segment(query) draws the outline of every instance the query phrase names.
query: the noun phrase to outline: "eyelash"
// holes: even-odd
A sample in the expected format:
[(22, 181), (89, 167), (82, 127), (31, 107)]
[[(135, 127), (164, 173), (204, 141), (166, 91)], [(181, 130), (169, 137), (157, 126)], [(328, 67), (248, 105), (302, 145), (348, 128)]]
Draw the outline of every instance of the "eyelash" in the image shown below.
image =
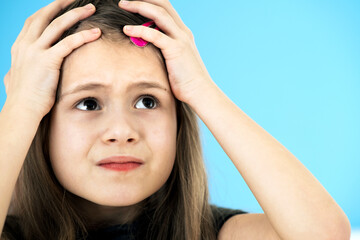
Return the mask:
[[(78, 110), (85, 111), (85, 110), (78, 109), (77, 106), (81, 103), (86, 101), (87, 100), (92, 100), (96, 102), (99, 107), (99, 103), (98, 100), (94, 97), (87, 97), (85, 98), (84, 98), (77, 102), (74, 106), (74, 108), (77, 108)], [(93, 111), (95, 110), (90, 110)]]
[[(139, 100), (147, 97), (153, 99), (155, 103), (155, 107), (151, 109), (155, 109), (159, 107), (160, 103), (158, 99), (154, 96), (150, 94), (143, 94), (145, 95), (140, 95), (135, 102), (134, 106), (135, 104), (136, 106), (136, 102), (137, 104)], [(87, 100), (94, 100), (99, 106), (99, 101), (94, 97), (86, 97), (77, 102), (74, 106), (74, 108), (77, 108), (78, 105), (83, 102)], [(82, 111), (86, 111), (88, 110), (84, 110), (78, 109)], [(97, 110), (89, 110), (92, 111), (99, 111)], [(149, 110), (151, 110), (150, 108)]]
[(160, 104), (160, 101), (154, 96), (150, 94), (143, 94), (145, 95), (140, 95), (137, 99), (135, 103), (136, 104), (140, 99), (148, 97), (149, 98), (153, 99), (155, 103), (155, 107), (152, 109), (158, 108)]

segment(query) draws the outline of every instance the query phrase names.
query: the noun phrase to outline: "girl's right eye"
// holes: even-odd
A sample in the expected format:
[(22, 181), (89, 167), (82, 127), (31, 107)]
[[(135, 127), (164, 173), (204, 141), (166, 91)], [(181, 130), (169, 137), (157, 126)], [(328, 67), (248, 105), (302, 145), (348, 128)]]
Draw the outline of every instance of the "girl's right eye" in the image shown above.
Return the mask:
[(76, 104), (76, 108), (77, 108), (84, 111), (91, 111), (100, 110), (100, 107), (95, 98), (87, 98), (80, 101), (80, 102)]

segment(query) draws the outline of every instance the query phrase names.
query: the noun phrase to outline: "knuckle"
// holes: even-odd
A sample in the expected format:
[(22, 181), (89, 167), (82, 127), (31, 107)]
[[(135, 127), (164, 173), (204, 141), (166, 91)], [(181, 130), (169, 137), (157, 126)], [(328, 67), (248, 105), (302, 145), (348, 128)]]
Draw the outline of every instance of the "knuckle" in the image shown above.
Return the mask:
[(129, 1), (129, 5), (135, 8), (139, 8), (141, 6), (139, 5), (143, 3), (136, 1), (135, 1)]
[(5, 74), (7, 75), (4, 76), (4, 82), (6, 83), (8, 80), (9, 76), (9, 72)]
[(172, 7), (172, 6), (169, 0), (164, 0), (164, 3), (163, 3), (166, 8), (169, 9)]
[(72, 9), (72, 10), (65, 13), (57, 18), (53, 20), (54, 26), (56, 28), (61, 28), (66, 26), (68, 21), (77, 21), (81, 20), (83, 13), (84, 15), (84, 10), (81, 8), (75, 8), (77, 9)]
[(62, 26), (61, 22), (59, 18), (55, 19), (51, 22), (50, 26), (51, 25), (54, 29), (58, 29)]
[(44, 16), (45, 14), (46, 16), (46, 12), (45, 8), (41, 8), (41, 9), (37, 11), (34, 15), (36, 17), (40, 17), (40, 18)]
[(25, 25), (29, 25), (33, 23), (36, 20), (34, 19), (39, 19), (44, 18), (45, 14), (46, 16), (46, 12), (45, 8), (47, 7), (44, 7), (38, 10), (38, 11), (34, 13), (25, 20)]
[(191, 36), (188, 36), (190, 35), (186, 32), (181, 32), (181, 34), (179, 36), (179, 40), (182, 40), (180, 41), (186, 43), (189, 42), (191, 40)]
[(31, 16), (26, 19), (24, 25), (26, 26), (30, 25), (33, 21), (34, 17), (32, 14)]
[(10, 71), (5, 75), (4, 80), (4, 84), (7, 89), (10, 79)]
[(74, 49), (77, 45), (80, 45), (85, 42), (85, 32), (83, 31), (68, 37), (70, 38), (68, 38), (65, 42), (65, 46), (70, 50)]
[(186, 26), (185, 30), (188, 36), (191, 40), (194, 40), (194, 35), (192, 31), (187, 27)]
[(156, 32), (151, 31), (151, 29), (144, 29), (143, 35), (145, 38), (150, 40), (151, 41), (156, 41), (158, 40), (158, 36)]
[(62, 9), (63, 8), (64, 8), (73, 2), (73, 0), (56, 0), (56, 1)]
[(141, 26), (135, 26), (132, 30), (132, 31), (136, 37), (140, 37), (144, 35), (145, 33), (145, 29), (146, 31), (145, 27)]
[(74, 42), (75, 42), (76, 37), (71, 37), (73, 38), (68, 38), (63, 41), (63, 45), (65, 49), (70, 50), (68, 49), (72, 49), (73, 43)]
[(159, 8), (159, 16), (164, 17), (168, 15), (168, 12), (163, 8)]
[(12, 45), (11, 50), (11, 54), (14, 55), (17, 51), (17, 43), (16, 42)]
[(142, 27), (140, 28), (139, 29), (139, 34), (144, 36), (148, 36), (148, 30), (147, 32), (148, 28), (146, 27)]
[(85, 43), (87, 39), (88, 34), (87, 36), (88, 31), (82, 31), (78, 36), (77, 43)]
[(155, 33), (153, 37), (153, 41), (156, 42), (160, 42), (160, 41), (162, 37), (162, 35), (160, 33), (156, 32)]
[(70, 52), (82, 41), (83, 41), (84, 36), (83, 38), (82, 34), (84, 33), (81, 32), (74, 34), (67, 37), (60, 42), (61, 44), (61, 48), (66, 52)]
[(35, 20), (36, 19), (41, 18), (44, 13), (44, 9), (43, 8), (34, 13), (26, 19), (25, 23), (29, 25), (30, 24), (34, 22)]

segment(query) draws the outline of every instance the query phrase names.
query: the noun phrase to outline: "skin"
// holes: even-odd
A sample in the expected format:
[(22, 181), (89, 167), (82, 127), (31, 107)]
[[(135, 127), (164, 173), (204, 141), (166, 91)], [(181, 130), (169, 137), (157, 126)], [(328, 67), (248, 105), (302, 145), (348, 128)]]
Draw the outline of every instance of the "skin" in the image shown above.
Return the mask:
[[(73, 194), (78, 196), (77, 202), (78, 206), (87, 206), (84, 211), (96, 212), (96, 218), (98, 222), (111, 221), (122, 221), (116, 218), (118, 211), (126, 212), (126, 206), (131, 206), (140, 202), (154, 193), (166, 182), (173, 168), (176, 150), (176, 134), (177, 130), (175, 100), (171, 91), (163, 63), (152, 47), (141, 49), (127, 42), (123, 44), (115, 43), (105, 40), (97, 40), (78, 49), (69, 56), (64, 63), (61, 87), (60, 100), (54, 105), (50, 128), (50, 158), (55, 175), (64, 188)], [(95, 164), (100, 160), (112, 156), (133, 156), (144, 161), (143, 165), (131, 171), (121, 172), (105, 169)], [(142, 101), (145, 94), (153, 95), (159, 101), (154, 108), (146, 108)], [(96, 86), (92, 88), (73, 92), (79, 85), (91, 84), (102, 84), (103, 87)], [(96, 98), (86, 105), (82, 100), (90, 97)], [(141, 83), (157, 84), (157, 87), (137, 84)], [(154, 98), (146, 97), (150, 101)]]
[(6, 101), (0, 114), (0, 196), (0, 230), (2, 231), (11, 200), (12, 194), (24, 160), (41, 120), (51, 109), (55, 101), (55, 96), (59, 78), (60, 68), (64, 58), (77, 48), (100, 37), (102, 32), (98, 29), (84, 30), (70, 36), (55, 44), (54, 43), (63, 32), (78, 21), (92, 15), (95, 11), (94, 6), (83, 7), (72, 10), (50, 22), (62, 8), (70, 4), (73, 0), (57, 0), (33, 14), (26, 20), (23, 28), (11, 49), (11, 68), (4, 78), (4, 83), (7, 96)]
[[(234, 104), (216, 85), (209, 75), (196, 48), (192, 33), (184, 24), (168, 0), (144, 0), (142, 1), (120, 2), (119, 7), (131, 12), (138, 13), (154, 21), (161, 31), (141, 26), (126, 26), (123, 30), (129, 36), (142, 38), (160, 49), (165, 60), (170, 88), (176, 98), (190, 105), (210, 130), (248, 185), (264, 211), (264, 214), (250, 214), (235, 216), (229, 219), (220, 230), (219, 239), (350, 239), (350, 223), (342, 210), (317, 180), (296, 157)], [(94, 41), (100, 36), (100, 32), (84, 31), (65, 39), (54, 46), (51, 45), (65, 30), (77, 21), (93, 14), (95, 9), (80, 8), (73, 10), (50, 23), (49, 20), (55, 16), (59, 9), (69, 4), (72, 0), (57, 0), (28, 19), (12, 50), (12, 66), (4, 80), (6, 91), (8, 96), (0, 116), (0, 193), (1, 225), (2, 227), (10, 201), (12, 191), (26, 154), (41, 119), (52, 108), (61, 64), (64, 58), (77, 48), (88, 42)], [(122, 123), (126, 121), (125, 115), (118, 114), (126, 110), (122, 107), (111, 108), (114, 115), (118, 115)], [(125, 197), (128, 203), (143, 198), (130, 194)], [(89, 161), (95, 161), (94, 148), (89, 147)], [(113, 203), (89, 194), (91, 198), (99, 203)], [(82, 171), (91, 170), (91, 164), (83, 163)], [(101, 134), (98, 142), (92, 142), (95, 148), (101, 147)], [(113, 123), (113, 118), (106, 114), (106, 120)], [(119, 126), (115, 124), (112, 128), (113, 132)], [(86, 191), (74, 187), (73, 191), (82, 191)], [(118, 198), (112, 201), (123, 201)]]
[(156, 24), (163, 32), (141, 26), (125, 26), (124, 31), (128, 36), (139, 37), (151, 42), (161, 50), (164, 56), (169, 74), (169, 80), (174, 93), (175, 97), (189, 104), (206, 125), (240, 173), (264, 211), (264, 214), (251, 214), (235, 216), (229, 219), (220, 230), (219, 239), (346, 239), (350, 238), (350, 223), (342, 210), (323, 187), (301, 162), (273, 137), (249, 117), (226, 96), (215, 84), (206, 70), (195, 45), (192, 33), (183, 23), (169, 1), (161, 0), (127, 1), (121, 0), (118, 5), (123, 9), (143, 15), (154, 20)]

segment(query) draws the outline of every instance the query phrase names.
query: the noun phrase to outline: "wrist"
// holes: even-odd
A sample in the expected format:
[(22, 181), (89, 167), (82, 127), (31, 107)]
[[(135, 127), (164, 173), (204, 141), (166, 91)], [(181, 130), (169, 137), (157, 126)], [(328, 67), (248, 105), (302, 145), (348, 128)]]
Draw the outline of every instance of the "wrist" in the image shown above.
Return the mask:
[(187, 97), (185, 102), (195, 110), (201, 108), (201, 106), (207, 105), (209, 104), (209, 100), (212, 99), (221, 92), (221, 91), (212, 79), (210, 78), (211, 77), (207, 78), (202, 81), (198, 81), (198, 85), (193, 87), (188, 93), (188, 97)]
[(27, 105), (23, 104), (14, 104), (7, 100), (4, 105), (1, 111), (1, 114), (8, 116), (17, 120), (23, 120), (27, 122), (31, 122), (38, 125), (41, 121), (44, 116), (44, 115), (28, 107)]

